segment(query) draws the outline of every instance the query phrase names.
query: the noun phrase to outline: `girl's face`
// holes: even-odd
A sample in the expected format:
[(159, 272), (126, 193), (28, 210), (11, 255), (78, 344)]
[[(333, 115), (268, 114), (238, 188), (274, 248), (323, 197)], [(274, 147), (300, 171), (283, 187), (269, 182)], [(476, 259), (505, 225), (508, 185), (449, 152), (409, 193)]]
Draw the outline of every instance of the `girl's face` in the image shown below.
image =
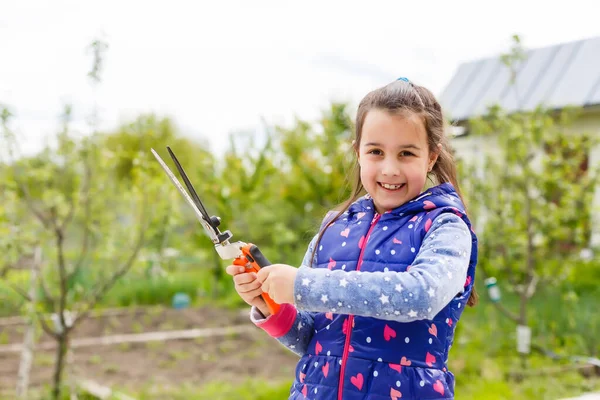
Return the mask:
[(421, 119), (416, 116), (403, 116), (392, 114), (387, 111), (375, 109), (368, 112), (363, 123), (362, 134), (358, 150), (358, 159), (360, 166), (360, 177), (365, 190), (372, 196), (377, 212), (381, 214), (400, 206), (419, 195), (424, 189), (428, 172), (432, 169), (439, 154), (429, 151), (426, 131)]

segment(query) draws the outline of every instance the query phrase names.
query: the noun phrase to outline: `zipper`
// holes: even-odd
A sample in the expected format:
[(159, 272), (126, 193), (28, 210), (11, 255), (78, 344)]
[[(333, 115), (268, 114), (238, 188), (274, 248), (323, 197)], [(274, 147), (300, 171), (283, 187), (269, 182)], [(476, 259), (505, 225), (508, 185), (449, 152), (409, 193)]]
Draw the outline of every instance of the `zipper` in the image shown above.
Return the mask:
[[(344, 375), (345, 371), (346, 363), (348, 356), (351, 338), (354, 315), (349, 315), (347, 322), (348, 323), (346, 337), (342, 359), (339, 382), (338, 391), (338, 400), (342, 400), (343, 387), (344, 383)], [(380, 214), (376, 213), (376, 215), (372, 221), (369, 229), (363, 243), (357, 264), (357, 268), (356, 271), (359, 271), (362, 264), (364, 251), (366, 247), (368, 240), (373, 229), (381, 216)]]

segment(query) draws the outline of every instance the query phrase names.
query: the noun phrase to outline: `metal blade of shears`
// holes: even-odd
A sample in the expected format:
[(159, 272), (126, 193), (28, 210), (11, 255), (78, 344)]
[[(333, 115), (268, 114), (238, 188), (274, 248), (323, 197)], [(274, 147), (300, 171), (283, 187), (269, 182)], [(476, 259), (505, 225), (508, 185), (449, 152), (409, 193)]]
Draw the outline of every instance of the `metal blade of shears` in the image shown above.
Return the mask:
[[(217, 228), (213, 227), (210, 222), (210, 218), (206, 212), (205, 208), (199, 200), (195, 190), (192, 192), (198, 200), (198, 204), (193, 200), (166, 164), (154, 149), (151, 149), (151, 151), (169, 178), (183, 196), (187, 202), (193, 209), (197, 217), (205, 229), (212, 241), (216, 244), (220, 243), (219, 232)], [(182, 175), (187, 182), (190, 182), (184, 172)], [(177, 162), (178, 169), (182, 167)], [(172, 153), (169, 148), (170, 153), (173, 157)], [(182, 169), (179, 171), (181, 174)], [(189, 186), (191, 186), (191, 182)]]
[(186, 174), (184, 170), (171, 148), (167, 146), (167, 150), (185, 184), (192, 199), (202, 214), (204, 218), (211, 226), (215, 232), (218, 232), (218, 228), (213, 224), (207, 211)]

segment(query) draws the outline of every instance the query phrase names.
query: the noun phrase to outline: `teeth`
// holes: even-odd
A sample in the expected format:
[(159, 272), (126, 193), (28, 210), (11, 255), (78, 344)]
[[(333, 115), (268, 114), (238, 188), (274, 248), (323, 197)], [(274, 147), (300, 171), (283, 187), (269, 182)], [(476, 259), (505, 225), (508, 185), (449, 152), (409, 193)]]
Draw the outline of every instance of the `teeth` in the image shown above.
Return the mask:
[(383, 183), (381, 185), (385, 188), (390, 190), (394, 190), (398, 189), (403, 186), (401, 185), (391, 185)]

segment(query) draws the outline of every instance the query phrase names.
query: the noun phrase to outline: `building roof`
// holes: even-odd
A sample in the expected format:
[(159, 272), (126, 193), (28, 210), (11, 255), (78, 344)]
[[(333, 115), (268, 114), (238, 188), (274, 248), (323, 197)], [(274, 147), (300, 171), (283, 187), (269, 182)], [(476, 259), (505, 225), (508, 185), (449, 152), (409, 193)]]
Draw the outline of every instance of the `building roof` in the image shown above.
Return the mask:
[(515, 82), (518, 98), (514, 87), (509, 86), (510, 74), (509, 70), (498, 57), (477, 60), (461, 64), (453, 77), (440, 96), (440, 102), (451, 121), (462, 121), (485, 113), (488, 106), (497, 104), (507, 111), (531, 110), (540, 105), (550, 108), (559, 109), (568, 106), (590, 106), (600, 104), (600, 37), (565, 43), (548, 47), (528, 50), (525, 59), (517, 65), (517, 73)]

